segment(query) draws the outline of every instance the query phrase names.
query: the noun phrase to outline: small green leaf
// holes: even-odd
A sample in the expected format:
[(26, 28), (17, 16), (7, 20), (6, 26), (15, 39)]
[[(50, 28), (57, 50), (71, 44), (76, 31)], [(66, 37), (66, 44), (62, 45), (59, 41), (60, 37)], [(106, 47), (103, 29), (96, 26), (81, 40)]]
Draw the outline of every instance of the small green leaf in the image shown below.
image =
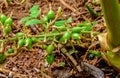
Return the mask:
[(94, 20), (92, 23), (93, 26), (97, 24), (96, 20), (95, 22)]
[(29, 12), (33, 13), (35, 11), (39, 9), (39, 5), (35, 5), (31, 8), (30, 8)]
[(40, 24), (41, 22), (42, 21), (37, 19), (33, 19), (28, 21), (25, 23), (25, 26), (35, 25), (36, 24)]
[(100, 52), (93, 50), (89, 50), (89, 53), (94, 55), (95, 56), (101, 57), (102, 56)]
[(84, 31), (90, 31), (92, 27), (92, 25), (87, 26), (85, 27)]
[(23, 18), (20, 20), (20, 23), (24, 23), (31, 19), (32, 18), (28, 16)]
[(24, 34), (23, 32), (18, 32), (17, 34), (16, 32), (16, 37), (20, 37), (23, 38)]
[(47, 64), (52, 64), (54, 60), (54, 55), (53, 54), (49, 54), (48, 56), (47, 54), (46, 61), (49, 63)]
[(32, 14), (29, 15), (34, 18), (37, 18), (40, 12), (39, 9), (39, 5), (35, 5), (28, 11)]
[(43, 16), (42, 21), (43, 25), (45, 23), (48, 23), (48, 19), (47, 16)]
[(57, 26), (61, 26), (65, 25), (66, 21), (67, 20), (59, 20), (61, 21), (56, 21), (54, 25)]
[(34, 37), (31, 38), (31, 39), (33, 43), (35, 43), (39, 42), (38, 38)]
[(85, 6), (91, 15), (96, 16), (94, 17), (98, 17), (98, 14), (93, 10), (95, 9), (92, 9), (87, 3)]
[(26, 38), (25, 41), (25, 46), (33, 45), (32, 44), (32, 39), (30, 38)]
[(47, 54), (51, 54), (54, 49), (54, 45), (52, 44), (50, 44), (47, 48), (46, 50)]
[(32, 16), (30, 17), (37, 18), (40, 12), (38, 11), (40, 10), (37, 10), (33, 12), (29, 15)]
[(80, 38), (80, 34), (76, 33), (72, 33), (72, 38), (76, 40), (79, 40)]
[(69, 17), (66, 22), (69, 23), (73, 22), (72, 21), (72, 17)]
[(85, 21), (82, 23), (78, 25), (78, 27), (82, 27), (87, 25), (89, 22), (87, 19), (86, 21)]
[(55, 33), (53, 34), (58, 34), (60, 32), (58, 30), (54, 30), (53, 29), (52, 34)]
[(4, 28), (4, 32), (7, 36), (12, 30), (11, 26), (7, 26), (5, 27)]
[(65, 42), (65, 43), (70, 40), (71, 36), (71, 32), (68, 31), (67, 33), (66, 31), (60, 40), (60, 42)]
[(6, 19), (4, 23), (4, 26), (12, 26), (13, 22), (13, 19), (9, 17), (9, 18)]
[(8, 54), (14, 53), (14, 49), (13, 48), (9, 48), (7, 52), (10, 53)]
[(80, 33), (82, 28), (83, 27), (76, 26), (78, 27), (73, 27), (72, 29), (72, 33)]
[(20, 39), (17, 44), (18, 46), (18, 48), (20, 48), (24, 46), (25, 42), (25, 40), (24, 39)]
[(2, 61), (6, 58), (5, 57), (4, 53), (1, 53), (0, 56), (0, 62), (4, 62)]
[(61, 31), (66, 31), (67, 29), (67, 28), (64, 24), (63, 26), (59, 26), (58, 29)]
[(71, 55), (79, 51), (75, 50), (70, 50), (69, 53)]

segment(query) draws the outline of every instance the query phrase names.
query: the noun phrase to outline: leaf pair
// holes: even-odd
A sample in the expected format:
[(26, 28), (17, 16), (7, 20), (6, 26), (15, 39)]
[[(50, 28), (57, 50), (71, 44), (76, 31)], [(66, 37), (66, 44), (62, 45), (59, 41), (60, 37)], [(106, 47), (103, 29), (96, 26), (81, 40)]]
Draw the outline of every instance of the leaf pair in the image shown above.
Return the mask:
[(39, 7), (38, 5), (34, 5), (29, 11), (30, 12), (29, 16), (25, 17), (20, 20), (20, 23), (25, 23), (25, 26), (29, 26), (37, 24), (40, 24), (41, 22), (42, 21), (36, 18), (40, 15), (38, 14), (40, 14)]

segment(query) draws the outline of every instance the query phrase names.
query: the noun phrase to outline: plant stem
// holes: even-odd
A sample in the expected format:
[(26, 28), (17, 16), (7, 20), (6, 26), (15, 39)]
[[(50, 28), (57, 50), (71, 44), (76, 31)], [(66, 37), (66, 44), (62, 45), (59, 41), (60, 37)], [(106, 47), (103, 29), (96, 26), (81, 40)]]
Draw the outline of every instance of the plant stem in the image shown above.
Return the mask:
[[(49, 37), (62, 35), (67, 31), (59, 33), (55, 34), (57, 33), (53, 33), (51, 34), (52, 33), (46, 34), (46, 37)], [(11, 38), (0, 40), (0, 42), (9, 41), (13, 41), (19, 39), (16, 37), (12, 37), (14, 38)], [(81, 31), (82, 34), (90, 34), (91, 33), (98, 34), (98, 32), (86, 31)], [(28, 35), (28, 37), (34, 37), (39, 38), (43, 37), (44, 39), (45, 35)]]
[[(119, 33), (120, 29), (120, 22), (119, 24), (120, 20), (120, 7), (119, 0), (101, 0), (101, 4), (105, 20), (107, 26), (108, 34), (107, 32), (107, 37), (105, 36), (105, 38), (103, 36), (103, 39), (102, 38), (101, 36), (101, 39), (104, 40), (102, 41), (101, 41), (103, 46), (100, 47), (105, 47), (104, 42), (105, 41), (106, 42), (107, 42), (108, 51), (103, 53), (103, 57), (105, 55), (106, 62), (107, 60), (109, 64), (110, 63), (116, 70), (120, 72), (120, 50), (116, 52), (112, 52), (113, 49), (119, 46), (120, 46), (120, 31)], [(105, 35), (106, 34), (102, 35), (104, 36)]]
[(120, 29), (120, 22), (119, 24), (120, 20), (120, 9), (119, 0), (101, 0), (101, 4), (103, 12), (105, 18), (106, 26), (107, 24), (108, 36), (108, 43), (110, 50), (111, 50), (116, 47), (120, 45), (120, 31), (119, 33)]

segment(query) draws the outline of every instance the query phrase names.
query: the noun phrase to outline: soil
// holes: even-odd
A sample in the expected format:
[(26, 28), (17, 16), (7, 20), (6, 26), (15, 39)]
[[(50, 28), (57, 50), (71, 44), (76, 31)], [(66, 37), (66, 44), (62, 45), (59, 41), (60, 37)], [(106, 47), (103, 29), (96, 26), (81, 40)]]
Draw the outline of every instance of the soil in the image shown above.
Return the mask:
[[(45, 60), (46, 51), (42, 49), (37, 47), (34, 47), (34, 51), (29, 51), (24, 49), (15, 56), (5, 59), (3, 64), (1, 64), (0, 69), (0, 78), (119, 78), (119, 73), (118, 73), (110, 66), (107, 63), (103, 58), (99, 57), (90, 58), (87, 51), (90, 50), (102, 51), (98, 40), (96, 35), (94, 38), (88, 36), (88, 38), (82, 40), (82, 43), (86, 45), (88, 44), (91, 46), (87, 46), (84, 48), (78, 47), (76, 46), (77, 51), (78, 49), (77, 57), (77, 59), (75, 54), (72, 55), (79, 65), (83, 63), (83, 67), (86, 69), (84, 71), (80, 72), (76, 69), (76, 67), (72, 62), (68, 56), (66, 55), (57, 50), (53, 52), (55, 56), (55, 61), (50, 65), (49, 66)], [(64, 0), (65, 3), (71, 6), (69, 7), (67, 6), (62, 3), (62, 0), (24, 0), (26, 1), (22, 4), (20, 4), (20, 1), (22, 0), (12, 0), (12, 2), (8, 4), (2, 0), (0, 0), (0, 11), (8, 16), (12, 15), (13, 20), (14, 24), (12, 28), (14, 34), (20, 31), (21, 31), (21, 24), (19, 23), (20, 19), (24, 17), (29, 14), (29, 10), (33, 5), (38, 4), (41, 10), (41, 15), (46, 15), (50, 8), (49, 8), (51, 4), (51, 6), (54, 11), (57, 12), (58, 7), (61, 7), (63, 10), (64, 11), (62, 16), (58, 19), (66, 19), (70, 17), (74, 18), (73, 19), (72, 26), (75, 26), (79, 24), (84, 22), (86, 20), (93, 21), (97, 21), (97, 23), (92, 29), (93, 31), (102, 32), (100, 33), (106, 32), (106, 28), (104, 23), (103, 16), (101, 12), (101, 9), (100, 4), (94, 5), (92, 4), (92, 0)], [(95, 18), (92, 16), (86, 8), (84, 3), (88, 3), (94, 10), (95, 11), (99, 13), (99, 17)], [(63, 67), (58, 65), (62, 62), (65, 62), (65, 66)], [(103, 72), (101, 75), (104, 75), (104, 77), (100, 76), (100, 75), (101, 71)], [(72, 7), (77, 11), (72, 11), (74, 10), (70, 8)], [(71, 49), (68, 46), (67, 50)], [(5, 47), (7, 48), (9, 45)], [(87, 66), (88, 70), (86, 68)], [(97, 76), (94, 75), (96, 74)]]

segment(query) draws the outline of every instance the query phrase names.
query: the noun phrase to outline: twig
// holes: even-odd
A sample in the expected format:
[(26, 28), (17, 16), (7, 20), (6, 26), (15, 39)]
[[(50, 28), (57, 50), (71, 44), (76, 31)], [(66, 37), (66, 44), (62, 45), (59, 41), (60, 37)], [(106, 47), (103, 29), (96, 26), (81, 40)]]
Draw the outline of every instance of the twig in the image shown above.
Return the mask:
[(64, 0), (59, 0), (63, 5), (72, 11), (78, 14), (80, 14), (79, 10), (78, 12), (77, 10), (66, 3), (65, 2)]
[(83, 71), (81, 67), (79, 66), (77, 62), (73, 57), (73, 56), (70, 55), (65, 48), (63, 48), (61, 49), (62, 53), (63, 53), (70, 59), (75, 66), (79, 72)]
[(86, 52), (83, 58), (83, 61), (85, 61), (88, 54), (88, 52)]

